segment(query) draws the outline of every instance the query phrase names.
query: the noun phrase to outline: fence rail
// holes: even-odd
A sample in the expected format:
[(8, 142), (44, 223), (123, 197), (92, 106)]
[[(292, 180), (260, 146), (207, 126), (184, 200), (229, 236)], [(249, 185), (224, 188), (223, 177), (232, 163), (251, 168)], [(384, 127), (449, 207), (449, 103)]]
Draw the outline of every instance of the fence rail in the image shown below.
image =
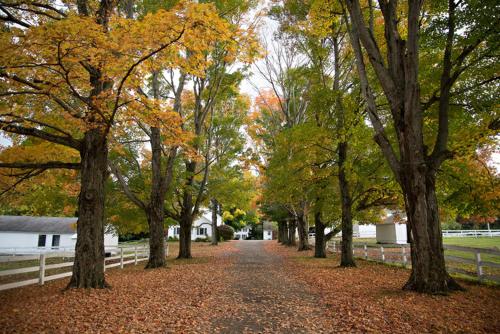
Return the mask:
[[(459, 254), (453, 255), (449, 255), (445, 253), (445, 259), (448, 272), (460, 274), (483, 281), (492, 281), (500, 284), (500, 267), (500, 261), (486, 261), (482, 259), (482, 254), (491, 258), (495, 258), (500, 259), (500, 251), (495, 249), (478, 248), (449, 245), (443, 245), (444, 249), (449, 251), (453, 251)], [(378, 262), (387, 263), (398, 264), (406, 267), (411, 266), (410, 248), (408, 244), (400, 245), (396, 244), (386, 245), (376, 245), (364, 243), (353, 243), (353, 255), (356, 257)], [(327, 250), (333, 253), (341, 252), (340, 242), (331, 239), (327, 244)], [(459, 253), (473, 254), (473, 258), (469, 258)], [(485, 269), (489, 269), (487, 273)]]
[(487, 237), (500, 236), (500, 229), (492, 229), (490, 230), (486, 229), (484, 230), (444, 230), (442, 231), (443, 237)]
[[(47, 275), (47, 271), (57, 269), (69, 267), (73, 267), (73, 261), (51, 264), (47, 264), (47, 259), (54, 258), (70, 258), (74, 257), (74, 252), (64, 251), (51, 251), (43, 253), (26, 255), (23, 251), (20, 256), (11, 252), (6, 255), (0, 256), (0, 263), (18, 262), (38, 260), (38, 265), (34, 266), (28, 266), (14, 269), (0, 270), (0, 278), (10, 276), (38, 272), (38, 278), (25, 279), (7, 283), (0, 284), (0, 291), (34, 284), (43, 285), (45, 282), (71, 276), (73, 271), (64, 272), (55, 274)], [(149, 246), (136, 246), (134, 247), (112, 247), (106, 248), (106, 252), (113, 255), (109, 257), (105, 257), (104, 262), (104, 270), (119, 266), (122, 270), (125, 265), (130, 264), (137, 265), (139, 262), (147, 260), (149, 256)], [(166, 245), (166, 254), (168, 257), (168, 242)]]

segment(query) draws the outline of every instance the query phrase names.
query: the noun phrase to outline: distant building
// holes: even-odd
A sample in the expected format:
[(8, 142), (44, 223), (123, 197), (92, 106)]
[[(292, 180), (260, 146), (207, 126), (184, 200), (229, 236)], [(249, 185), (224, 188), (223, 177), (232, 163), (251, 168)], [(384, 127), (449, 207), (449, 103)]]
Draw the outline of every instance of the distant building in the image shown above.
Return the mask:
[[(191, 232), (191, 240), (212, 238), (212, 212), (207, 209), (201, 209), (201, 215), (193, 221), (193, 224)], [(168, 237), (179, 238), (180, 234), (180, 225), (176, 225), (174, 226), (170, 226), (168, 230)], [(217, 215), (217, 226), (220, 226), (222, 223), (222, 217), (219, 215)]]
[[(24, 252), (29, 253), (54, 250), (59, 250), (74, 251), (77, 237), (76, 230), (77, 217), (44, 217), (22, 216), (0, 216), (0, 252), (5, 251), (20, 253)], [(118, 245), (118, 237), (110, 227), (104, 236), (105, 247), (112, 247)]]
[(247, 239), (250, 233), (251, 228), (248, 226), (246, 226), (237, 231), (235, 231), (235, 239), (242, 240), (243, 240)]
[(365, 238), (375, 238), (376, 234), (376, 225), (374, 224), (353, 224), (353, 235), (354, 237)]
[(376, 235), (377, 243), (400, 244), (407, 244), (407, 234), (406, 223), (403, 223), (406, 221), (406, 217), (398, 212), (389, 212), (388, 214), (381, 224), (376, 224)]
[(275, 239), (275, 235), (273, 226), (272, 222), (266, 221), (264, 221), (263, 224), (263, 240), (271, 240)]

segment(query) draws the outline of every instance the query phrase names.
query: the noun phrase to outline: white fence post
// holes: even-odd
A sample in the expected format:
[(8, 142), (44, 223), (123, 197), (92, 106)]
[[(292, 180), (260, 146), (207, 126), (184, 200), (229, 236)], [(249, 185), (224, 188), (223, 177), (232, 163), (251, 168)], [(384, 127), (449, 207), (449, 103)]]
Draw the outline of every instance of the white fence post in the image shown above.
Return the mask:
[(385, 260), (384, 247), (382, 246), (380, 247), (381, 255), (382, 262), (385, 262)]
[(123, 248), (120, 248), (120, 267), (122, 270), (124, 265), (123, 262)]
[(402, 247), (402, 252), (403, 266), (406, 267), (407, 265), (407, 258), (404, 244)]
[(166, 257), (170, 256), (169, 255), (169, 244), (170, 243), (166, 242)]
[(481, 256), (479, 252), (476, 252), (475, 255), (477, 270), (477, 275), (479, 280), (481, 280), (483, 275), (483, 273), (481, 261)]
[(137, 252), (137, 246), (134, 246), (134, 265), (137, 265), (138, 261)]
[(45, 254), (43, 253), (40, 254), (39, 265), (39, 285), (43, 285), (45, 281)]
[(365, 260), (368, 260), (368, 256), (367, 245), (365, 242), (364, 247), (364, 254)]

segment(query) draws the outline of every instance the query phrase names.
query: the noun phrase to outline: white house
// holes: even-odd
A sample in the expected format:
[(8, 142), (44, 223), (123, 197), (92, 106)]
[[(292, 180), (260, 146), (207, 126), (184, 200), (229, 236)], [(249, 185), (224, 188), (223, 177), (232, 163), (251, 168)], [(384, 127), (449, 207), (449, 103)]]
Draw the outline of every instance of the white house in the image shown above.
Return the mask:
[[(191, 233), (191, 240), (195, 240), (201, 238), (211, 238), (213, 234), (212, 231), (212, 212), (207, 209), (202, 209), (199, 217), (194, 220)], [(170, 226), (168, 230), (168, 236), (170, 237), (179, 238), (180, 234), (180, 225)], [(219, 215), (217, 215), (217, 226), (220, 226), (222, 223), (222, 217)]]
[(235, 239), (242, 240), (243, 240), (247, 239), (250, 233), (251, 228), (248, 226), (246, 226), (237, 231), (235, 231)]
[[(77, 235), (76, 232), (76, 226), (77, 218), (73, 217), (43, 217), (21, 216), (0, 216), (0, 252), (4, 251), (20, 253), (29, 253), (54, 250), (60, 250), (73, 251), (75, 248)], [(112, 247), (118, 245), (118, 236), (110, 228), (104, 235), (105, 247)]]

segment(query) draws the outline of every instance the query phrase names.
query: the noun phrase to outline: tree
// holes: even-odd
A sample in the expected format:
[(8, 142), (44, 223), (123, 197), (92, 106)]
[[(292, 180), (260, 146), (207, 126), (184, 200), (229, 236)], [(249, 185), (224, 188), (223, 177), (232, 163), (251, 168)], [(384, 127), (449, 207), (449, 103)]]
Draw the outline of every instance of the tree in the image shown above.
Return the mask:
[[(0, 59), (1, 66), (0, 71), (2, 98), (1, 129), (6, 133), (37, 138), (76, 150), (80, 156), (80, 192), (78, 204), (77, 244), (72, 276), (68, 287), (102, 288), (107, 285), (104, 278), (104, 222), (105, 184), (108, 174), (108, 137), (119, 113), (136, 113), (138, 105), (134, 94), (141, 67), (155, 55), (170, 54), (182, 47), (197, 55), (208, 49), (214, 39), (227, 38), (227, 24), (218, 17), (213, 6), (181, 3), (170, 11), (158, 11), (141, 20), (133, 21), (115, 18), (116, 1), (101, 0), (95, 9), (88, 1), (80, 0), (75, 6), (70, 4), (64, 12), (55, 1), (47, 4), (31, 3), (13, 8), (2, 4), (4, 27), (0, 38), (5, 49)], [(58, 168), (62, 165), (53, 161), (22, 166), (42, 170), (52, 167)], [(193, 62), (181, 63), (189, 71), (199, 73), (199, 56), (192, 56)], [(1, 167), (17, 167), (16, 163), (4, 163)]]
[[(486, 4), (473, 1), (448, 1), (444, 11), (428, 8), (429, 12), (436, 14), (422, 24), (423, 1), (409, 0), (406, 6), (398, 6), (398, 1), (379, 1), (384, 36), (383, 41), (375, 34), (373, 22), (374, 10), (372, 5), (369, 9), (370, 24), (368, 26), (359, 0), (345, 0), (351, 28), (350, 33), (351, 43), (356, 57), (357, 69), (368, 114), (375, 133), (375, 138), (403, 192), (412, 252), (412, 273), (404, 289), (433, 293), (443, 293), (461, 288), (448, 274), (445, 267), (436, 190), (436, 174), (443, 162), (453, 155), (448, 149), (449, 133), (449, 112), (450, 100), (454, 94), (453, 90), (464, 73), (485, 66), (492, 51), (498, 48), (498, 43), (493, 41), (495, 23), (488, 19), (488, 8), (493, 8), (493, 3)], [(421, 61), (419, 36), (425, 31), (422, 27), (440, 20), (440, 14), (447, 18), (443, 29), (447, 39), (439, 46), (439, 50), (444, 50), (439, 66), (440, 74), (438, 89), (424, 102), (421, 98), (421, 83), (419, 78)], [(396, 135), (394, 139), (389, 136), (380, 111), (375, 102), (375, 89), (370, 82), (363, 54), (366, 54), (377, 83), (381, 88), (388, 105), (391, 124)], [(424, 139), (424, 112), (437, 102), (437, 127)], [(468, 80), (463, 89), (487, 85), (496, 80), (494, 75), (485, 80)], [(457, 16), (464, 18), (463, 22), (457, 21)], [(455, 93), (461, 92), (460, 87)]]

